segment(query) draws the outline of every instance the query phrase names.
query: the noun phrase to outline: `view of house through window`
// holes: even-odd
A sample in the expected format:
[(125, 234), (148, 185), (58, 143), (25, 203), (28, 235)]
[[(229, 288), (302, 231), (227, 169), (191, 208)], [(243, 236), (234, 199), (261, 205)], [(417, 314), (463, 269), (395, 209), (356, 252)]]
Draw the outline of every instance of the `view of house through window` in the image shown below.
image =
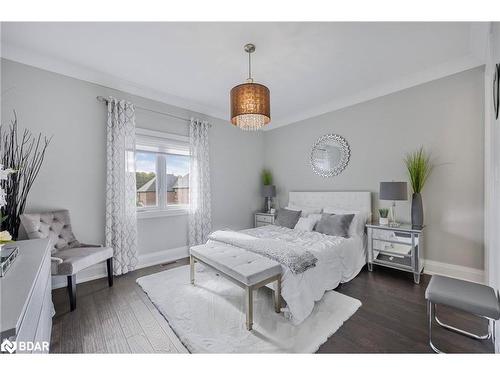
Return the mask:
[(157, 180), (156, 176), (157, 154), (146, 152), (136, 152), (136, 179), (137, 197), (136, 202), (138, 207), (157, 207)]
[(154, 208), (165, 209), (176, 206), (184, 206), (189, 204), (189, 155), (182, 154), (157, 152), (149, 151), (142, 151), (138, 145), (138, 150), (136, 153), (136, 181), (137, 195), (136, 200), (138, 208)]
[(167, 185), (167, 205), (185, 205), (189, 204), (189, 155), (166, 154), (166, 161)]

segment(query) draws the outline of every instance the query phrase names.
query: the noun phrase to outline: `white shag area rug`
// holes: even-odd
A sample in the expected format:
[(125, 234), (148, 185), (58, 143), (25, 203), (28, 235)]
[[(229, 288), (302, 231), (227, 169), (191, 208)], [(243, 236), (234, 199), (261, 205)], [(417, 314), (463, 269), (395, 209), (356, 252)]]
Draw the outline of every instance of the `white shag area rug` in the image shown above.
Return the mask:
[(139, 278), (137, 282), (166, 319), (183, 344), (191, 353), (313, 353), (351, 317), (361, 305), (360, 301), (334, 291), (327, 292), (320, 301), (316, 303), (313, 312), (301, 325), (295, 326), (285, 319), (283, 313), (278, 314), (274, 312), (271, 289), (263, 287), (254, 293), (254, 322), (252, 332), (245, 329), (245, 315), (244, 290), (208, 268), (197, 265), (194, 287), (189, 280), (189, 266), (184, 266)]

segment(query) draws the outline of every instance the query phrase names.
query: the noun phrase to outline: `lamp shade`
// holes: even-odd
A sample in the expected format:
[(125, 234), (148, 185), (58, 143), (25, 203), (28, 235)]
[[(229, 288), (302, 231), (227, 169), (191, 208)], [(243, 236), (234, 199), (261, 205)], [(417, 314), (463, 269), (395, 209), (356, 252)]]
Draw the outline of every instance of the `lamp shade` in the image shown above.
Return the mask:
[(275, 197), (276, 195), (276, 190), (275, 185), (264, 185), (262, 189), (262, 197), (267, 197), (265, 198), (271, 197)]
[(270, 90), (265, 86), (254, 82), (237, 85), (230, 91), (231, 113), (231, 123), (243, 130), (258, 130), (270, 122)]
[(403, 201), (408, 199), (407, 196), (407, 182), (380, 182), (380, 186), (379, 197), (380, 200)]

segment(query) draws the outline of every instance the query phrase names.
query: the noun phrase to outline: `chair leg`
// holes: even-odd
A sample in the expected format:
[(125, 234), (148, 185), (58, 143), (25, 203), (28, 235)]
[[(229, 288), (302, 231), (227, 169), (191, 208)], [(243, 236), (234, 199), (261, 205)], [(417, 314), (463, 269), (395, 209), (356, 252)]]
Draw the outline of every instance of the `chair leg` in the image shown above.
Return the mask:
[(70, 304), (70, 311), (74, 311), (76, 308), (76, 274), (72, 274), (74, 275), (67, 276), (68, 289)]
[(108, 283), (109, 287), (112, 287), (113, 285), (113, 258), (110, 258), (106, 260), (107, 265), (107, 269)]

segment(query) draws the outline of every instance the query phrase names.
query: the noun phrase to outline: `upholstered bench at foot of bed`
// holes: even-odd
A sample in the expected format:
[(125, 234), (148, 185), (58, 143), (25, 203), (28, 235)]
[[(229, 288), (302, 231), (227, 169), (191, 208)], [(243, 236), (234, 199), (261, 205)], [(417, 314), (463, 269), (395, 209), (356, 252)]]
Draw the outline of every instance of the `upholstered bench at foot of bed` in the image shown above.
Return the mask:
[(195, 246), (190, 248), (191, 283), (194, 284), (194, 265), (195, 261), (199, 261), (216, 270), (246, 290), (246, 325), (248, 330), (252, 330), (253, 318), (253, 291), (272, 282), (276, 282), (274, 296), (275, 308), (276, 312), (280, 312), (281, 276), (281, 265), (275, 261), (265, 257), (240, 248), (229, 246), (219, 246), (211, 244)]

